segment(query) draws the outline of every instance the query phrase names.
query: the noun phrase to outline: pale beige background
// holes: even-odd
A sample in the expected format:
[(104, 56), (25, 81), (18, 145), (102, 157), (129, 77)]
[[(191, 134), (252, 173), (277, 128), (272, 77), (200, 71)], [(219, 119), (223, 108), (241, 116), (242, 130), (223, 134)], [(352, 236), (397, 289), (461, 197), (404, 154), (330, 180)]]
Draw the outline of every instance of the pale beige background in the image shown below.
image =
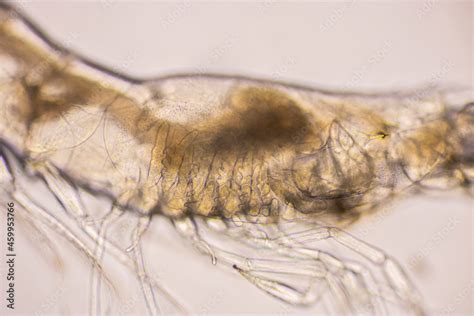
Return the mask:
[[(358, 1), (343, 3), (280, 3), (269, 1), (257, 4), (245, 3), (211, 3), (179, 2), (166, 4), (149, 2), (123, 3), (111, 0), (93, 3), (23, 2), (21, 7), (56, 40), (105, 65), (138, 76), (153, 76), (176, 72), (212, 72), (235, 73), (309, 84), (316, 86), (364, 90), (403, 88), (434, 82), (459, 83), (472, 86), (473, 27), (473, 2), (432, 1), (388, 2), (380, 4)], [(386, 250), (401, 261), (419, 286), (431, 313), (436, 315), (450, 309), (453, 315), (469, 315), (473, 313), (473, 239), (472, 200), (458, 193), (415, 197), (395, 204), (388, 215), (360, 224), (353, 232)], [(197, 314), (235, 314), (301, 313), (310, 311), (291, 308), (265, 295), (236, 275), (212, 266), (207, 258), (200, 257), (165, 225), (157, 224), (152, 233), (146, 236), (147, 252), (161, 280)], [(64, 258), (66, 285), (51, 277), (51, 265), (39, 252), (22, 235), (27, 229), (18, 232), (17, 246), (22, 255), (16, 271), (19, 277), (18, 314), (45, 314), (63, 312), (86, 313), (89, 266), (83, 258), (65, 245), (61, 249)], [(138, 293), (124, 299), (131, 305), (122, 309), (124, 315), (143, 304)], [(2, 297), (1, 314), (5, 311)], [(410, 264), (416, 255), (420, 259)]]

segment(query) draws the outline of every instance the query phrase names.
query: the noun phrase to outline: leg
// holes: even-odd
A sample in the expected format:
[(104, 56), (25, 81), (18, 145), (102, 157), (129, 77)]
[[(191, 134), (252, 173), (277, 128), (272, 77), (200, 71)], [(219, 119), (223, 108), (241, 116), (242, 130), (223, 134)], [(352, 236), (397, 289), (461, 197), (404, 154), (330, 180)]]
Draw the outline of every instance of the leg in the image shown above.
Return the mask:
[[(311, 241), (315, 241), (327, 239), (332, 239), (367, 259), (373, 264), (381, 268), (386, 279), (400, 300), (406, 303), (410, 309), (418, 315), (422, 315), (423, 313), (419, 296), (408, 277), (398, 263), (394, 259), (390, 257), (381, 250), (360, 240), (339, 228), (326, 226), (319, 227), (276, 238), (276, 241), (280, 242), (289, 246), (295, 247), (294, 242), (302, 244)], [(298, 251), (305, 251), (303, 247)]]
[[(105, 217), (101, 223), (99, 230), (99, 235), (100, 239), (97, 241), (95, 249), (94, 254), (100, 264), (101, 264), (103, 259), (104, 253), (106, 249), (106, 243), (103, 241), (106, 240), (107, 230), (124, 212), (113, 206), (109, 213)], [(90, 312), (91, 315), (102, 315), (101, 296), (101, 280), (94, 269), (91, 272), (91, 283)]]
[[(315, 288), (314, 284), (323, 285), (328, 272), (325, 266), (322, 262), (313, 260), (296, 260), (287, 256), (282, 256), (272, 250), (270, 251), (272, 255), (270, 259), (261, 259), (242, 256), (209, 243), (202, 238), (199, 232), (197, 222), (190, 218), (185, 218), (174, 221), (177, 231), (186, 238), (192, 241), (197, 250), (206, 255), (211, 255), (214, 263), (219, 262), (231, 267), (241, 274), (247, 280), (262, 290), (275, 297), (293, 305), (308, 305), (312, 304), (318, 300), (323, 292), (321, 288)], [(290, 285), (294, 276), (302, 276), (307, 280), (312, 280), (311, 284), (307, 289), (303, 290), (299, 289), (295, 286)], [(266, 276), (268, 275), (279, 278), (281, 280)], [(282, 281), (281, 279), (286, 277), (287, 280)]]
[(323, 229), (307, 229), (303, 231), (300, 227), (298, 232), (292, 233), (286, 232), (276, 226), (245, 224), (241, 221), (237, 227), (229, 228), (225, 220), (213, 219), (207, 219), (208, 228), (224, 233), (257, 249), (265, 248), (270, 249), (295, 261), (311, 260), (325, 266), (328, 271), (326, 280), (332, 293), (338, 305), (343, 306), (345, 310), (362, 310), (366, 313), (371, 312), (378, 315), (387, 313), (384, 301), (392, 300), (386, 293), (382, 293), (379, 285), (371, 271), (358, 262), (342, 261), (326, 252), (307, 246), (308, 236), (315, 240), (327, 239), (328, 233)]
[(140, 242), (141, 238), (148, 228), (152, 217), (146, 216), (140, 218), (138, 223), (135, 229), (133, 244), (126, 249), (127, 252), (133, 251), (135, 256), (136, 269), (141, 282), (140, 283), (147, 307), (151, 315), (157, 315), (161, 314), (156, 300), (153, 288), (150, 284), (146, 282), (147, 275), (144, 262), (143, 255)]
[[(130, 254), (106, 238), (107, 229), (122, 211), (117, 209), (95, 222), (100, 224), (99, 230), (92, 225), (92, 221), (88, 220), (88, 215), (77, 193), (79, 189), (59, 175), (55, 168), (45, 164), (37, 164), (31, 167), (41, 176), (50, 191), (56, 198), (66, 213), (97, 246), (95, 253), (100, 256), (106, 251), (127, 268), (136, 275), (145, 294), (146, 305), (151, 307), (149, 314), (153, 315), (158, 313), (158, 308), (154, 299), (154, 295), (149, 292), (154, 290), (160, 292), (182, 314), (189, 314), (182, 305), (164, 287), (160, 285), (146, 274), (143, 264), (141, 250), (136, 248), (145, 225), (140, 224), (133, 239), (134, 246), (129, 247), (130, 251), (135, 249), (135, 260), (131, 258)], [(101, 281), (95, 281), (93, 287), (94, 291), (98, 291), (97, 285)], [(92, 308), (97, 311), (97, 306)]]

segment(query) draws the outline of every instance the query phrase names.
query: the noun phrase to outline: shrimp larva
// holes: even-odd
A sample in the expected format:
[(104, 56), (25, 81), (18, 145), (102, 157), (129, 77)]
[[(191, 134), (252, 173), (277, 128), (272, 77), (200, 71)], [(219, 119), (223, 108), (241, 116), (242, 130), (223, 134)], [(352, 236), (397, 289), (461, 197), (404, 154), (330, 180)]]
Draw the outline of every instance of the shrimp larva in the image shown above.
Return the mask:
[[(9, 6), (2, 4), (0, 10), (0, 178), (2, 205), (15, 204), (18, 220), (33, 234), (32, 243), (42, 244), (42, 253), (60, 275), (67, 267), (57, 243), (68, 243), (91, 267), (82, 277), (81, 290), (87, 300), (87, 307), (64, 306), (59, 308), (60, 313), (120, 314), (145, 313), (151, 314), (189, 313), (182, 295), (168, 289), (157, 274), (148, 272), (161, 260), (142, 245), (144, 238), (161, 238), (155, 223), (160, 218), (171, 222), (176, 231), (214, 265), (221, 266), (287, 306), (323, 306), (324, 313), (347, 314), (425, 314), (424, 304), (417, 289), (401, 264), (385, 250), (372, 245), (347, 232), (353, 225), (378, 212), (391, 200), (423, 191), (456, 189), (471, 195), (474, 176), (474, 106), (471, 92), (460, 89), (436, 90), (431, 93), (388, 93), (382, 94), (340, 93), (278, 82), (226, 75), (177, 75), (148, 80), (138, 80), (114, 73), (57, 45), (28, 20)], [(49, 313), (61, 304), (65, 289), (60, 284), (58, 292), (35, 313)], [(210, 304), (220, 304), (218, 295)]]

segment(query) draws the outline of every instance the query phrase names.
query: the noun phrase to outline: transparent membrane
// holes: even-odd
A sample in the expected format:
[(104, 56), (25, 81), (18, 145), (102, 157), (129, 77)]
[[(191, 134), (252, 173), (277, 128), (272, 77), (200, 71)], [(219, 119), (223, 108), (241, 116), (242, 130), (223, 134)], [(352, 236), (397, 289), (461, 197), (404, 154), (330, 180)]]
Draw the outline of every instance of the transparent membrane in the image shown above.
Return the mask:
[[(291, 306), (317, 306), (328, 314), (423, 314), (423, 303), (413, 283), (389, 251), (369, 244), (347, 232), (351, 225), (383, 208), (387, 201), (418, 191), (458, 189), (472, 195), (474, 117), (471, 91), (456, 89), (374, 95), (332, 92), (248, 78), (210, 75), (183, 75), (140, 81), (115, 75), (53, 44), (21, 17), (6, 6), (0, 14), (0, 97), (2, 101), (0, 128), (2, 167), (2, 201), (14, 201), (26, 228), (33, 233), (33, 242), (45, 245), (42, 253), (58, 272), (59, 289), (63, 288), (64, 259), (55, 243), (68, 242), (91, 270), (82, 273), (83, 290), (88, 302), (80, 307), (84, 313), (188, 313), (180, 294), (172, 293), (152, 270), (158, 260), (143, 249), (142, 240), (150, 236), (160, 218), (168, 219), (180, 235), (209, 259), (210, 264), (221, 266), (251, 283), (258, 289)], [(59, 302), (50, 308), (72, 308)]]

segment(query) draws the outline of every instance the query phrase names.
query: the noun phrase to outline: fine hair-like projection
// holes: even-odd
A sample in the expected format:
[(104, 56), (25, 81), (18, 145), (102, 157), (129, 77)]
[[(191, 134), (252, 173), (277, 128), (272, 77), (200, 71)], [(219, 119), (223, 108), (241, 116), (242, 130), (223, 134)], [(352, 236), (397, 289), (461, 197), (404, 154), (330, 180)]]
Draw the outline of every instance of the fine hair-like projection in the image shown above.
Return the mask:
[[(101, 261), (107, 252), (132, 272), (140, 284), (149, 314), (157, 313), (160, 303), (155, 293), (160, 293), (184, 314), (186, 309), (154, 279), (148, 275), (139, 245), (153, 218), (164, 217), (201, 252), (211, 257), (212, 263), (226, 265), (263, 291), (289, 304), (306, 306), (316, 303), (327, 295), (338, 313), (359, 314), (409, 313), (423, 315), (423, 304), (414, 286), (398, 262), (387, 253), (349, 234), (345, 229), (363, 217), (379, 210), (381, 204), (401, 195), (428, 189), (460, 189), (471, 194), (474, 175), (474, 103), (470, 100), (453, 100), (443, 97), (453, 92), (440, 90), (420, 95), (415, 92), (378, 94), (342, 93), (244, 77), (219, 75), (178, 75), (146, 80), (135, 79), (109, 71), (57, 45), (28, 20), (8, 5), (0, 4), (0, 113), (1, 201), (13, 201), (28, 218), (38, 221), (62, 235), (88, 258), (95, 271), (91, 288), (91, 314), (102, 314), (101, 291), (116, 291)], [(79, 226), (82, 236), (71, 229), (28, 190), (28, 182), (37, 181), (61, 206), (65, 216)], [(110, 231), (122, 215), (136, 219), (136, 225), (122, 243), (112, 240)], [(350, 260), (319, 247), (323, 241), (330, 241), (360, 256), (360, 261)], [(94, 214), (83, 200), (84, 195), (100, 197), (110, 204), (106, 213)]]

